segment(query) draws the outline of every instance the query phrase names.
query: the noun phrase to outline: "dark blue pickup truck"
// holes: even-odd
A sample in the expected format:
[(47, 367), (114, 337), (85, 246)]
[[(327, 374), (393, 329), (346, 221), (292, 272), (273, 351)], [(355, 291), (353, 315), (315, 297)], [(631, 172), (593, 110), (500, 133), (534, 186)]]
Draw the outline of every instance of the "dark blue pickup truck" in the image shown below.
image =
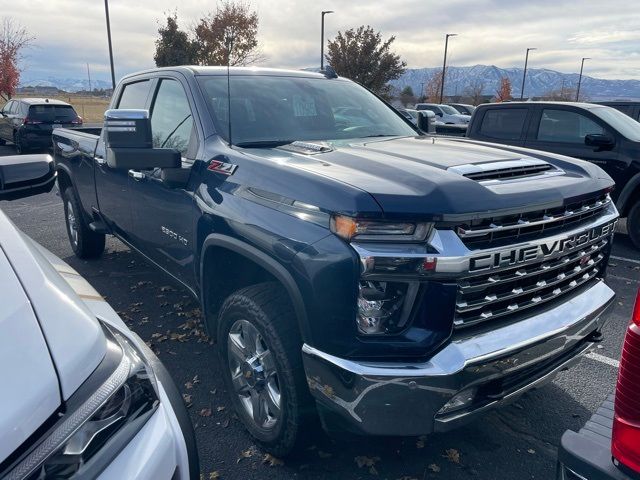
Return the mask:
[(376, 435), (418, 435), (452, 428), (545, 382), (573, 363), (597, 341), (614, 293), (603, 281), (618, 213), (609, 196), (614, 181), (597, 166), (558, 155), (424, 135), (387, 104), (362, 87), (333, 73), (257, 69), (200, 67), (177, 67), (147, 71), (125, 77), (117, 87), (102, 131), (58, 129), (53, 132), (55, 160), (71, 245), (80, 258), (98, 257), (103, 251), (105, 234), (113, 234), (184, 285), (201, 301), (208, 333), (218, 342), (223, 376), (238, 414), (252, 435), (273, 454), (284, 455), (297, 445), (306, 421), (319, 413), (325, 427)]

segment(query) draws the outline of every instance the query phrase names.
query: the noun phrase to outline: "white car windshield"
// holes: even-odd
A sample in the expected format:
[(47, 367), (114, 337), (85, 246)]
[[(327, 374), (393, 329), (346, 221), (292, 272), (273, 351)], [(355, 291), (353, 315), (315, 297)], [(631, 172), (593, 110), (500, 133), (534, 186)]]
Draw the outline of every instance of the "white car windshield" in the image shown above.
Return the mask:
[(334, 140), (386, 136), (412, 136), (418, 133), (395, 111), (364, 88), (352, 82), (336, 79), (283, 76), (246, 75), (232, 75), (230, 79), (231, 101), (229, 102), (226, 76), (200, 76), (198, 80), (207, 102), (217, 130), (227, 141), (229, 134), (229, 103), (231, 107), (231, 129), (232, 143), (241, 146), (267, 146), (278, 143), (283, 144), (299, 140)]
[(452, 115), (454, 114), (456, 115), (461, 113), (454, 108), (448, 105), (441, 105), (440, 107), (444, 112), (444, 113)]

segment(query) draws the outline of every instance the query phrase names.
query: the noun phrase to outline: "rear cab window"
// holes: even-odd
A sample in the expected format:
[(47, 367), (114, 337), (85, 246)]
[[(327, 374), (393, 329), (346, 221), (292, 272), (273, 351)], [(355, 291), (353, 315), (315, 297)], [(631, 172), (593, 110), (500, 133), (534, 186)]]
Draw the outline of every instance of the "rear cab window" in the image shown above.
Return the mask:
[(528, 111), (526, 108), (495, 108), (487, 110), (482, 118), (479, 133), (484, 137), (507, 140), (517, 140), (521, 139)]
[(131, 83), (125, 85), (121, 94), (116, 108), (121, 109), (142, 109), (146, 108), (150, 85), (150, 80), (143, 80)]

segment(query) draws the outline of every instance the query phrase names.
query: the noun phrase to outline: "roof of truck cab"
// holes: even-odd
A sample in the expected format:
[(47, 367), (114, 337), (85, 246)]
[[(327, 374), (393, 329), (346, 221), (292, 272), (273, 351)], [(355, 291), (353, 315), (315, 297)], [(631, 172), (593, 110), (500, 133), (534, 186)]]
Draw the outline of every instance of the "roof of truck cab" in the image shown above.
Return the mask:
[(530, 105), (549, 105), (566, 106), (570, 106), (588, 109), (603, 107), (603, 105), (596, 104), (584, 102), (574, 102), (552, 101), (507, 101), (509, 102), (494, 103), (490, 103), (478, 105), (478, 107), (497, 106), (504, 106), (521, 105), (525, 106)]
[(18, 98), (14, 100), (16, 100), (25, 103), (29, 105), (61, 105), (70, 106), (69, 103), (54, 99), (44, 98)]
[[(308, 70), (279, 69), (275, 68), (251, 67), (231, 67), (228, 69), (231, 76), (243, 75), (278, 76), (304, 77), (311, 78), (326, 78), (323, 74), (316, 71)], [(227, 75), (227, 66), (175, 66), (173, 67), (161, 67), (133, 73), (124, 77), (127, 78), (147, 74), (165, 71), (182, 72), (198, 76), (213, 75)]]

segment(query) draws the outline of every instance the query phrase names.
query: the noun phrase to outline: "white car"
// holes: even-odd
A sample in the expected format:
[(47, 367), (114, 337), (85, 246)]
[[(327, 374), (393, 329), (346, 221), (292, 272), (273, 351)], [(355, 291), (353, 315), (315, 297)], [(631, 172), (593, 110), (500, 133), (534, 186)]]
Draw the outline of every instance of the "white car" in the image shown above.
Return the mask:
[[(56, 478), (147, 479), (178, 479), (199, 478), (199, 468), (194, 435), (190, 420), (180, 394), (165, 368), (140, 338), (128, 328), (112, 308), (75, 270), (21, 232), (0, 211), (0, 375), (0, 478), (7, 480)], [(0, 158), (0, 199), (20, 198), (34, 193), (50, 191), (55, 180), (52, 159), (47, 154)]]
[(426, 110), (434, 112), (437, 118), (436, 120), (445, 124), (468, 124), (472, 116), (459, 113), (456, 109), (448, 105), (425, 103), (419, 103), (415, 105), (415, 110)]

